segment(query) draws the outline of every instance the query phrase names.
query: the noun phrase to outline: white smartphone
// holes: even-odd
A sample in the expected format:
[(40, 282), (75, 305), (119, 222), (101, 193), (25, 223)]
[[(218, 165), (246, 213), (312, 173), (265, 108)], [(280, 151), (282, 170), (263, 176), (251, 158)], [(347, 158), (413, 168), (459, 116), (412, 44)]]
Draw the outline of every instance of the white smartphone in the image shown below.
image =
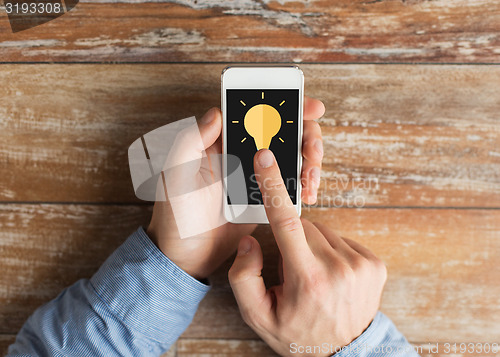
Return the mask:
[[(291, 200), (300, 216), (301, 210), (301, 182), (300, 178), (302, 161), (303, 99), (304, 76), (302, 71), (296, 66), (228, 66), (222, 72), (221, 96), (223, 119), (223, 173), (225, 193), (224, 202), (224, 215), (227, 220), (234, 223), (268, 223), (260, 191), (254, 174), (253, 159), (256, 152), (262, 148), (268, 148), (274, 153)], [(232, 174), (242, 170), (243, 175)]]

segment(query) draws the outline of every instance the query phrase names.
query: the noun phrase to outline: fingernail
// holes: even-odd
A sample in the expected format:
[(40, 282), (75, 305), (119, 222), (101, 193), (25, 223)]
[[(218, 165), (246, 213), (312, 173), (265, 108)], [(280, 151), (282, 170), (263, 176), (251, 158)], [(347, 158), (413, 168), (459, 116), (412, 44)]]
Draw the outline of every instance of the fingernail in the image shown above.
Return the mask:
[(216, 115), (216, 109), (212, 108), (202, 117), (201, 122), (204, 124), (209, 124), (215, 119)]
[(317, 152), (322, 156), (323, 154), (323, 145), (322, 140), (318, 139), (317, 138), (314, 144), (314, 147)]
[(238, 247), (238, 251), (237, 255), (239, 256), (247, 254), (252, 248), (252, 242), (249, 238), (245, 237), (241, 239), (239, 244)]
[(259, 154), (257, 162), (263, 168), (267, 168), (271, 166), (273, 164), (274, 160), (274, 156), (270, 150), (266, 149), (263, 149)]

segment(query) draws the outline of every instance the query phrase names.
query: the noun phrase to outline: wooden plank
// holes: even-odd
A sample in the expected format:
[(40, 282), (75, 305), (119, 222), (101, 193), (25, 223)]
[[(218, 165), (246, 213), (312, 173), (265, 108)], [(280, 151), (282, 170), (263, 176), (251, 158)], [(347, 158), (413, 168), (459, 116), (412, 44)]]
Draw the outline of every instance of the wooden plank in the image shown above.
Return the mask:
[[(500, 81), (500, 66), (304, 65), (307, 94), (323, 99), (328, 110), (321, 121), (325, 143), (325, 154), (320, 202), (324, 206), (387, 206), (500, 207), (500, 97), (497, 86)], [(220, 65), (22, 65), (2, 65), (0, 69), (0, 79), (5, 85), (0, 88), (3, 104), (0, 109), (0, 172), (4, 173), (0, 182), (0, 201), (136, 202), (130, 181), (127, 157), (128, 146), (141, 135), (172, 121), (194, 115), (200, 117), (208, 107), (219, 105)]]
[(2, 257), (0, 281), (0, 333), (15, 333), (35, 308), (55, 297), (65, 287), (82, 278), (89, 278), (116, 247), (122, 242), (140, 225), (147, 225), (151, 209), (146, 206), (50, 205), (9, 205), (0, 205), (0, 253)]
[[(324, 222), (344, 235), (354, 238), (369, 247), (386, 262), (390, 274), (383, 298), (382, 310), (393, 319), (400, 330), (412, 341), (449, 342), (452, 335), (455, 341), (498, 342), (499, 320), (491, 317), (500, 314), (500, 273), (496, 258), (500, 249), (500, 210), (442, 209), (314, 209), (304, 211), (304, 217)], [(58, 294), (62, 288), (81, 278), (89, 277), (110, 252), (114, 249), (140, 224), (145, 224), (150, 213), (150, 207), (99, 205), (56, 205), (2, 204), (0, 208), (0, 253), (3, 258), (0, 279), (0, 333), (14, 334), (35, 308)], [(193, 323), (184, 334), (184, 338), (201, 338), (256, 339), (255, 335), (242, 321), (227, 280), (228, 261), (212, 278), (213, 289), (202, 302)], [(277, 283), (276, 265), (277, 261), (276, 246), (268, 228), (263, 226), (255, 233), (263, 247), (265, 259), (264, 275), (268, 284)]]
[[(262, 340), (248, 340), (220, 339), (216, 340), (210, 339), (197, 339), (181, 338), (168, 352), (162, 355), (162, 357), (206, 357), (215, 356), (220, 357), (231, 356), (254, 357), (252, 356), (267, 357), (279, 356), (271, 350)], [(486, 356), (491, 357), (500, 356), (500, 353), (496, 353), (492, 352), (488, 353), (446, 353), (448, 347), (443, 344), (429, 343), (424, 343), (420, 344), (413, 344), (414, 349), (419, 353), (421, 357), (449, 357), (450, 355), (454, 357), (475, 357)], [(8, 346), (13, 343), (15, 339), (15, 335), (0, 335), (0, 354), (6, 355)], [(453, 344), (448, 348), (453, 348)], [(461, 346), (458, 342), (456, 346)], [(461, 347), (458, 347), (459, 352)]]
[[(278, 356), (261, 340), (221, 340), (199, 339), (179, 339), (178, 357), (188, 356), (191, 357), (201, 357), (216, 356), (220, 357), (229, 356), (240, 356), (244, 357), (257, 356)], [(419, 353), (421, 357), (438, 357), (451, 356), (455, 357), (484, 356), (500, 356), (500, 352), (480, 353), (460, 353), (460, 347), (457, 348), (459, 353), (455, 353), (445, 352), (453, 349), (453, 344), (446, 346), (443, 344), (426, 344), (413, 344), (413, 348)], [(475, 347), (479, 350), (479, 345)], [(460, 346), (460, 342), (456, 344)]]
[(492, 73), (482, 66), (470, 71), (467, 67), (381, 66), (344, 66), (335, 68), (327, 66), (313, 69), (313, 82), (308, 84), (317, 98), (326, 98), (327, 114), (321, 121), (325, 140), (324, 181), (319, 197), (324, 205), (330, 206), (339, 202), (344, 205), (356, 206), (356, 197), (360, 198), (360, 204), (396, 206), (454, 206), (499, 207), (500, 160), (497, 149), (500, 145), (500, 118), (497, 112), (490, 110), (500, 105), (500, 97), (493, 83), (486, 79)]
[(227, 357), (237, 356), (246, 357), (251, 357), (255, 356), (264, 357), (272, 357), (279, 356), (261, 340), (233, 340), (197, 339), (185, 339), (183, 338), (178, 341), (177, 357), (206, 357), (210, 356)]
[(170, 349), (165, 353), (160, 356), (162, 357), (176, 357), (177, 355), (177, 342), (173, 345), (172, 345)]
[(13, 34), (5, 14), (0, 26), (0, 47), (2, 51), (2, 61), (43, 61), (48, 62), (71, 61), (98, 62), (102, 61), (163, 62), (253, 62), (257, 61), (272, 62), (425, 62), (456, 63), (465, 62), (498, 63), (500, 54), (500, 5), (496, 0), (468, 1), (354, 1), (346, 0), (334, 1), (267, 1), (263, 3), (257, 0), (215, 2), (182, 0), (146, 3), (127, 0), (114, 2), (97, 1), (82, 1), (71, 11), (63, 16), (43, 25)]
[(15, 335), (0, 335), (0, 355), (4, 356), (7, 354), (8, 346), (12, 344), (15, 340)]

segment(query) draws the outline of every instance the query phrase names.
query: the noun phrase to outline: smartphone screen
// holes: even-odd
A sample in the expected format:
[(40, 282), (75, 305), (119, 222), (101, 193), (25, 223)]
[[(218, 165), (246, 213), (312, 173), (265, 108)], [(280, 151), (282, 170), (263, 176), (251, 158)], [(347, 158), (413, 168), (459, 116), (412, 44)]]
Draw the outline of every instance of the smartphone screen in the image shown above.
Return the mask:
[[(241, 204), (262, 205), (262, 197), (258, 186), (253, 167), (253, 158), (259, 148), (266, 147), (274, 153), (280, 169), (286, 187), (293, 204), (297, 204), (297, 190), (300, 182), (297, 176), (299, 162), (298, 147), (299, 113), (299, 89), (226, 89), (226, 96), (227, 128), (226, 141), (227, 153), (229, 157), (233, 155), (240, 160), (227, 160), (227, 172), (233, 172), (238, 164), (241, 163), (246, 182), (247, 202), (231, 200), (227, 195), (227, 203), (235, 205)], [(237, 183), (228, 175), (227, 186), (229, 192), (235, 192)], [(254, 125), (252, 121), (259, 124)]]

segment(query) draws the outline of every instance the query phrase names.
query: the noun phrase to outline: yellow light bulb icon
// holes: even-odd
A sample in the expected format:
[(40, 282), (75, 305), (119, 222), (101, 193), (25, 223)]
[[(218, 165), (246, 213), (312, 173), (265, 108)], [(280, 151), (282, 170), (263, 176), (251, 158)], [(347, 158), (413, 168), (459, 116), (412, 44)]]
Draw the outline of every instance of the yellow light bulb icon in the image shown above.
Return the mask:
[(281, 117), (278, 111), (272, 106), (265, 104), (259, 104), (252, 107), (246, 114), (244, 120), (244, 126), (249, 135), (254, 138), (257, 149), (258, 150), (265, 148), (268, 149), (272, 138), (277, 134), (281, 126)]

